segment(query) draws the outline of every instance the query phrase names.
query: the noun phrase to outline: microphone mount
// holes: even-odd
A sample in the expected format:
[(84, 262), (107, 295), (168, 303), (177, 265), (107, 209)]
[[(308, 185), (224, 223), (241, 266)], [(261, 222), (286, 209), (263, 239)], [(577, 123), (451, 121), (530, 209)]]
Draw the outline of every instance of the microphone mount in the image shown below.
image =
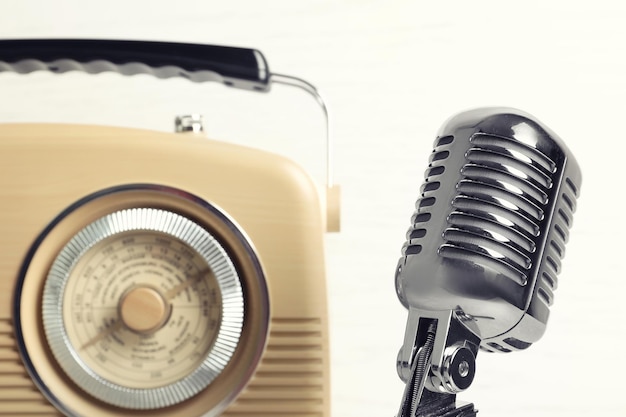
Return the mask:
[(397, 417), (434, 417), (438, 416), (455, 417), (464, 417), (475, 416), (476, 412), (472, 404), (456, 407), (455, 394), (468, 388), (472, 383), (476, 370), (476, 358), (481, 340), (472, 328), (472, 319), (459, 311), (435, 312), (410, 308), (405, 335), (405, 342), (398, 355), (397, 366), (398, 375), (406, 384), (401, 407)]

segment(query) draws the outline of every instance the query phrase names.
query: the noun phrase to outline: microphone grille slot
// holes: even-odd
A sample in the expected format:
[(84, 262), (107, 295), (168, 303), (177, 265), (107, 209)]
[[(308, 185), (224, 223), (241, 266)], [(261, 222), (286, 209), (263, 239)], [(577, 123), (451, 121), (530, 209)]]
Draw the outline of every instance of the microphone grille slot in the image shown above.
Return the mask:
[(539, 272), (539, 278), (537, 288), (537, 297), (548, 306), (552, 305), (554, 296), (553, 292), (558, 287), (558, 281), (557, 277), (561, 269), (561, 261), (565, 254), (565, 246), (569, 239), (569, 230), (572, 225), (573, 215), (576, 209), (579, 188), (570, 177), (566, 177), (560, 194), (556, 201), (554, 218), (552, 228), (549, 232), (548, 241), (545, 252), (545, 260)]
[(446, 135), (438, 138), (435, 143), (435, 147), (429, 158), (429, 164), (425, 174), (425, 180), (420, 190), (421, 194), (419, 199), (415, 202), (415, 210), (411, 218), (412, 225), (407, 232), (407, 240), (402, 249), (402, 256), (419, 254), (423, 250), (422, 239), (428, 234), (428, 223), (432, 217), (432, 210), (437, 200), (434, 195), (441, 185), (439, 179), (446, 171), (445, 163), (450, 154), (449, 150), (451, 145), (454, 141), (454, 136), (450, 135)]

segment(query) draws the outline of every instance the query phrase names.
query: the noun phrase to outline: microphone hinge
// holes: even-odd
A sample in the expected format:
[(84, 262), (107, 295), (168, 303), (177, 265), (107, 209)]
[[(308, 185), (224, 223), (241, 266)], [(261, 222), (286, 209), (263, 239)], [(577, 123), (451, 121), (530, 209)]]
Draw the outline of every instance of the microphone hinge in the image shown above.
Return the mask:
[[(401, 379), (407, 383), (407, 388), (403, 402), (403, 407), (410, 403), (417, 404), (424, 388), (432, 392), (454, 394), (463, 391), (471, 385), (475, 372), (475, 360), (481, 340), (472, 317), (460, 310), (436, 311), (421, 310), (410, 307), (403, 347), (400, 350), (397, 363), (398, 373)], [(417, 361), (427, 360), (425, 364)], [(422, 372), (416, 376), (421, 367)]]

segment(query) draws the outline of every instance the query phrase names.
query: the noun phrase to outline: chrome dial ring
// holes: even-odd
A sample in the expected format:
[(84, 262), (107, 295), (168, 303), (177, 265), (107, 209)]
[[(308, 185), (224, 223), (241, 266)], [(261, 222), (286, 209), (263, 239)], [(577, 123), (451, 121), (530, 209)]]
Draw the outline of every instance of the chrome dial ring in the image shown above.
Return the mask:
[[(66, 374), (79, 386), (91, 395), (108, 404), (130, 409), (152, 409), (170, 406), (190, 398), (211, 384), (229, 362), (238, 345), (242, 330), (245, 305), (241, 282), (236, 269), (227, 252), (209, 232), (190, 219), (170, 211), (150, 208), (133, 208), (116, 211), (91, 223), (79, 231), (65, 246), (53, 262), (44, 287), (42, 311), (45, 334), (53, 354)], [(132, 348), (127, 341), (138, 339), (130, 333), (141, 333), (137, 338), (155, 339), (160, 350), (168, 350), (169, 338), (159, 337), (161, 326), (167, 326), (169, 317), (164, 316), (157, 329), (144, 332), (125, 323), (119, 324), (120, 319), (92, 323), (103, 336), (96, 336), (81, 345), (72, 329), (77, 326), (72, 315), (72, 303), (79, 305), (82, 301), (65, 295), (69, 289), (76, 288), (76, 283), (86, 278), (74, 269), (95, 253), (116, 247), (114, 243), (135, 235), (159, 237), (191, 252), (196, 270), (205, 264), (211, 272), (209, 281), (197, 288), (206, 296), (189, 294), (195, 290), (183, 282), (191, 276), (183, 270), (177, 271), (171, 260), (161, 262), (163, 271), (173, 270), (168, 279), (189, 299), (195, 298), (205, 305), (212, 300), (206, 297), (213, 287), (218, 293), (212, 301), (220, 304), (219, 313), (208, 313), (209, 319), (218, 322), (214, 336), (207, 338), (201, 330), (188, 337), (204, 340), (205, 349), (196, 365), (179, 377), (162, 379), (158, 376), (144, 388), (141, 381), (125, 383), (123, 379), (102, 375), (109, 365), (95, 365), (86, 350), (96, 350), (91, 356), (109, 355), (111, 345), (116, 345), (119, 349)], [(144, 282), (136, 283), (120, 279), (114, 283), (119, 286), (118, 294), (127, 293), (138, 286), (160, 297), (163, 305), (177, 311), (177, 305), (170, 301), (178, 292), (168, 294), (166, 281), (156, 279), (155, 289)], [(116, 326), (128, 337), (115, 338)], [(175, 352), (170, 352), (171, 360), (178, 359)], [(82, 326), (88, 329), (91, 324)]]

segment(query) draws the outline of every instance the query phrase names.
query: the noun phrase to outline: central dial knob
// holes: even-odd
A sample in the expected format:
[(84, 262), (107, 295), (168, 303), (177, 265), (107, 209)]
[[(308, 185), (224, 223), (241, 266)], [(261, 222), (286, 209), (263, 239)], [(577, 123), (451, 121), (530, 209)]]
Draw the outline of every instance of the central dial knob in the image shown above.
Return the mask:
[(159, 291), (151, 287), (145, 286), (139, 286), (128, 291), (120, 300), (119, 309), (121, 320), (127, 328), (138, 333), (146, 334), (157, 330), (163, 326), (169, 316), (169, 305)]

